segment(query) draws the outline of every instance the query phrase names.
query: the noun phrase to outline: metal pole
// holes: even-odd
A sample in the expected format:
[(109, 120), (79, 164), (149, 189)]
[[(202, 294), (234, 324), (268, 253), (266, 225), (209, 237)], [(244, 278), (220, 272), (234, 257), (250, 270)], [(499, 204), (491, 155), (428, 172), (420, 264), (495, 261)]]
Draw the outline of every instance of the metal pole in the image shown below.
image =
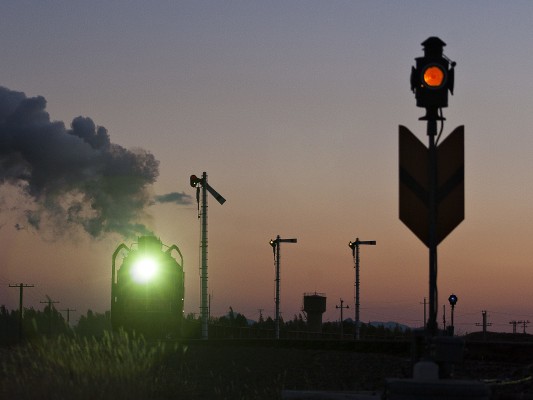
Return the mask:
[(207, 210), (208, 206), (207, 201), (207, 176), (206, 172), (203, 172), (202, 179), (202, 209), (201, 232), (201, 309), (202, 331), (202, 339), (208, 339), (208, 283), (207, 248), (208, 244), (207, 235)]
[(356, 340), (360, 340), (360, 318), (359, 314), (360, 304), (359, 298), (360, 298), (359, 290), (360, 286), (359, 277), (359, 244), (368, 245), (376, 245), (376, 241), (360, 241), (357, 237), (355, 242), (349, 242), (349, 247), (351, 248), (355, 263), (355, 296), (354, 300), (355, 304), (355, 329), (354, 336)]
[(455, 305), (452, 304), (451, 307), (451, 325), (453, 329), (454, 326), (454, 311)]
[(280, 310), (280, 237), (281, 236), (277, 235), (276, 242), (276, 279), (275, 277), (276, 283), (276, 287), (275, 310), (275, 338), (278, 339), (280, 338), (280, 318), (279, 314)]
[(357, 238), (355, 244), (356, 256), (356, 260), (355, 264), (356, 268), (355, 275), (355, 339), (358, 340), (360, 339), (360, 295), (359, 290), (360, 286), (359, 277), (359, 241)]
[(289, 243), (297, 243), (297, 238), (285, 239), (281, 239), (278, 234), (275, 240), (270, 240), (270, 244), (273, 248), (275, 260), (275, 267), (276, 271), (275, 284), (276, 287), (275, 302), (276, 309), (275, 314), (275, 333), (276, 339), (279, 339), (280, 333), (280, 242)]
[(437, 109), (427, 108), (427, 133), (429, 137), (429, 235), (429, 304), (430, 310), (429, 314), (428, 329), (430, 336), (436, 336), (438, 331), (437, 317), (438, 309), (437, 272), (437, 234), (436, 230), (437, 214), (437, 149), (435, 141), (435, 137), (437, 133)]

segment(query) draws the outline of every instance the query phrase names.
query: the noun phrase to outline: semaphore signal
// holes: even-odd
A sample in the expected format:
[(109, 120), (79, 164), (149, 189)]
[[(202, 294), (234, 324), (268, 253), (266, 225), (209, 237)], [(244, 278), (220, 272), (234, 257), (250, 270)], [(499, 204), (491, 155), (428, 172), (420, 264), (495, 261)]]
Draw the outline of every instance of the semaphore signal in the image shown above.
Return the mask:
[(219, 194), (213, 187), (208, 184), (207, 177), (207, 173), (203, 172), (202, 177), (198, 178), (195, 174), (190, 176), (190, 183), (191, 187), (196, 188), (196, 197), (199, 210), (200, 208), (200, 189), (201, 191), (201, 213), (199, 213), (199, 218), (201, 218), (201, 306), (200, 306), (202, 325), (202, 339), (208, 339), (209, 302), (208, 301), (208, 283), (207, 250), (208, 245), (207, 234), (207, 205), (207, 191), (222, 205), (226, 201), (224, 197)]
[(275, 313), (275, 338), (278, 339), (280, 338), (280, 243), (297, 243), (297, 238), (285, 239), (281, 239), (278, 234), (275, 240), (271, 239), (269, 242), (273, 249), (274, 254), (275, 268), (275, 287), (276, 285), (275, 304), (276, 309)]

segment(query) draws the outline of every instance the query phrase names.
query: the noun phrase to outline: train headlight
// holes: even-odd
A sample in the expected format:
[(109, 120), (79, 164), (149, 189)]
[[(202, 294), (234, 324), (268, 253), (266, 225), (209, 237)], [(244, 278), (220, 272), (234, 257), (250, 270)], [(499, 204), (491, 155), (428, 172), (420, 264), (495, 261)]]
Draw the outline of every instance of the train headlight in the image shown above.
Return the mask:
[(132, 277), (136, 282), (141, 283), (147, 283), (154, 279), (157, 274), (158, 270), (158, 265), (156, 261), (150, 258), (141, 258), (134, 263), (131, 270)]

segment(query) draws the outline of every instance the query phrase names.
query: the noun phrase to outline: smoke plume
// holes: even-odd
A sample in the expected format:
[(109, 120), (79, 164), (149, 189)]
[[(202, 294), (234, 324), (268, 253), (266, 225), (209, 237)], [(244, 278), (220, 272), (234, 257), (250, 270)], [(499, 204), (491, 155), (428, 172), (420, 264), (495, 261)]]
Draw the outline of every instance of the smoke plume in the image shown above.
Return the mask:
[(63, 122), (51, 121), (46, 109), (46, 101), (42, 96), (28, 98), (25, 94), (0, 87), (0, 187), (9, 186), (16, 188), (25, 198), (30, 206), (19, 210), (26, 220), (25, 224), (38, 230), (51, 229), (57, 234), (66, 233), (70, 227), (80, 226), (94, 238), (109, 232), (116, 232), (124, 236), (147, 233), (146, 228), (138, 222), (143, 214), (143, 209), (153, 201), (147, 189), (157, 179), (159, 163), (152, 154), (142, 149), (131, 151), (111, 142), (108, 132), (104, 127), (98, 126), (89, 118), (80, 116), (74, 119), (68, 129)]
[(154, 203), (172, 203), (176, 204), (185, 205), (192, 204), (192, 196), (189, 195), (183, 192), (179, 193), (180, 192), (173, 192), (162, 195), (158, 195), (154, 196)]

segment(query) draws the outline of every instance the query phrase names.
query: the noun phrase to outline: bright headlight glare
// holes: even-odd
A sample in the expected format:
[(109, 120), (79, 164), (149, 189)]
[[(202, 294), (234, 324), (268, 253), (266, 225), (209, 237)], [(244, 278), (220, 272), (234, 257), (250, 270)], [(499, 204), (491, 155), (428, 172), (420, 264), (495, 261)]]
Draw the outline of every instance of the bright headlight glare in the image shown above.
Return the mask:
[(149, 258), (143, 258), (136, 261), (132, 267), (131, 273), (134, 280), (139, 283), (146, 283), (152, 280), (155, 276), (158, 268), (157, 263), (153, 259)]

